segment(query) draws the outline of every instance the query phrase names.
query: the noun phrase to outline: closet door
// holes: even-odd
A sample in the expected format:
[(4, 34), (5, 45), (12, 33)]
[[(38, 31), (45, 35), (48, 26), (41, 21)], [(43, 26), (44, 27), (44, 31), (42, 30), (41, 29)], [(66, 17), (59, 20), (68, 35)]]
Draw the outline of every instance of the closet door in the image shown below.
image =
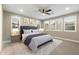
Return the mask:
[(55, 20), (56, 22), (56, 29), (54, 30), (59, 31), (63, 31), (64, 26), (62, 25), (64, 25), (63, 20), (63, 18), (59, 18)]
[(36, 26), (39, 28), (37, 29), (41, 28), (41, 22), (38, 20), (36, 20)]
[(50, 31), (50, 21), (44, 21), (44, 27), (45, 31)]
[(50, 29), (51, 31), (55, 31), (56, 27), (56, 20), (50, 20)]

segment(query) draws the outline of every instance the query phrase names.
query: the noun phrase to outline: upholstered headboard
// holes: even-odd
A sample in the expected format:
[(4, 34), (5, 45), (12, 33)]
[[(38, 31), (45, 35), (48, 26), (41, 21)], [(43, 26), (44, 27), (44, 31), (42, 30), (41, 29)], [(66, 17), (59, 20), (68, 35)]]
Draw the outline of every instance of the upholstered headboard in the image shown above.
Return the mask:
[(27, 29), (25, 30), (32, 29), (37, 29), (37, 27), (33, 26), (20, 26), (20, 40), (22, 40), (23, 29)]

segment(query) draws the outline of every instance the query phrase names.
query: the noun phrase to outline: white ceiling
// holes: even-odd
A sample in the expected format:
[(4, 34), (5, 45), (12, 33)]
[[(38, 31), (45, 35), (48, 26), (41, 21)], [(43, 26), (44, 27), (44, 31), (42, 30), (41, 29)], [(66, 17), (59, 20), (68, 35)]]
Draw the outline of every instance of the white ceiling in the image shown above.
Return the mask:
[[(79, 4), (4, 4), (3, 7), (4, 10), (15, 13), (19, 14), (30, 17), (37, 19), (44, 20), (49, 18), (58, 16), (62, 15), (73, 12), (79, 11)], [(52, 9), (54, 13), (55, 14), (47, 15), (42, 15), (42, 13), (41, 13), (37, 10), (41, 8)], [(21, 12), (18, 10), (23, 9), (24, 11), (25, 12)], [(66, 7), (70, 8), (70, 10), (65, 10)]]

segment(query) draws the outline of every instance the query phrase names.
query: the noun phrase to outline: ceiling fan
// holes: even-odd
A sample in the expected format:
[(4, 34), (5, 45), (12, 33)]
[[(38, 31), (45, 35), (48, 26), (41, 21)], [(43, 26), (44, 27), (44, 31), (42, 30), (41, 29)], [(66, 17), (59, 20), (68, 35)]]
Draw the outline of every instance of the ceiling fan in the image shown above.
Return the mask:
[(53, 9), (39, 9), (38, 11), (42, 13), (43, 14), (49, 15), (54, 14), (52, 10)]

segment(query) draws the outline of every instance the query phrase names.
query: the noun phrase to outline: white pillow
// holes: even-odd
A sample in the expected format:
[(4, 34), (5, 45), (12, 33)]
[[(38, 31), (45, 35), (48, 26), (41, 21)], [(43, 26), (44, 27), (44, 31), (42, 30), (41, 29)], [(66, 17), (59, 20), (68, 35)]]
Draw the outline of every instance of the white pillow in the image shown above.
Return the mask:
[(23, 29), (24, 34), (26, 34), (31, 33), (31, 32), (30, 28), (29, 30)]
[(31, 29), (32, 34), (33, 33), (35, 33), (39, 32), (38, 29)]

